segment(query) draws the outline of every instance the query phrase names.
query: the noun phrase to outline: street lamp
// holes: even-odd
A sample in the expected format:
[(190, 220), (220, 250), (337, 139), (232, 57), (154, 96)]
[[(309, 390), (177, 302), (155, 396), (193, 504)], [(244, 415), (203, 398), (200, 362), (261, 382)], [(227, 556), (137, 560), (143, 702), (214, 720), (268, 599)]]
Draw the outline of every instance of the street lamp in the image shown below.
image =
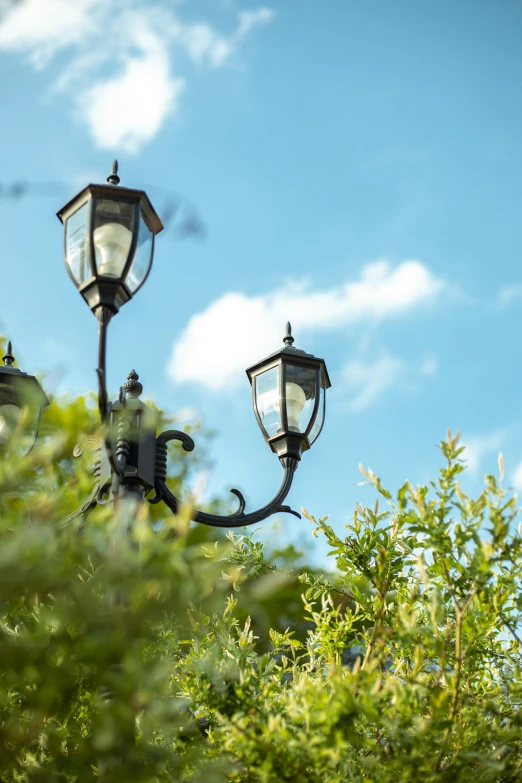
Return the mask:
[(264, 437), (271, 449), (282, 459), (288, 457), (300, 460), (302, 453), (311, 446), (320, 434), (324, 422), (325, 410), (325, 390), (331, 386), (324, 360), (315, 357), (293, 347), (294, 339), (291, 333), (291, 324), (287, 322), (283, 348), (247, 369), (247, 374), (252, 385), (254, 411)]
[[(152, 265), (155, 235), (164, 227), (144, 191), (119, 187), (118, 165), (115, 161), (106, 185), (89, 185), (59, 211), (58, 216), (64, 226), (64, 252), (66, 266), (73, 282), (99, 321), (98, 376), (100, 417), (104, 427), (104, 441), (98, 450), (95, 472), (97, 482), (89, 499), (70, 518), (86, 513), (109, 497), (115, 500), (122, 494), (133, 494), (142, 499), (153, 489), (155, 494), (147, 499), (154, 504), (163, 501), (175, 514), (181, 503), (167, 486), (167, 444), (174, 440), (180, 441), (185, 452), (194, 450), (194, 442), (188, 434), (172, 429), (156, 435), (156, 415), (139, 398), (143, 389), (136, 371), (132, 371), (120, 392), (118, 401), (109, 404), (106, 389), (106, 338), (108, 322), (145, 282)], [(325, 390), (331, 386), (324, 360), (295, 348), (290, 323), (287, 322), (283, 348), (246, 370), (252, 388), (254, 411), (265, 440), (281, 462), (283, 473), (281, 486), (272, 500), (257, 511), (245, 513), (245, 499), (238, 489), (231, 489), (240, 502), (237, 510), (226, 517), (192, 509), (192, 520), (218, 527), (240, 527), (258, 522), (277, 512), (297, 513), (283, 503), (290, 489), (295, 471), (303, 453), (310, 448), (321, 432), (325, 414)]]
[(64, 254), (66, 267), (72, 280), (93, 312), (97, 313), (102, 308), (107, 308), (113, 314), (135, 294), (144, 283), (152, 265), (155, 235), (163, 229), (161, 221), (144, 191), (119, 187), (118, 165), (116, 160), (106, 185), (89, 185), (66, 204), (57, 214), (64, 226)]
[(24, 408), (28, 409), (31, 422), (34, 427), (34, 437), (29, 452), (36, 442), (39, 432), (40, 419), (43, 408), (49, 405), (47, 397), (36, 377), (28, 374), (13, 366), (15, 359), (12, 353), (12, 343), (8, 342), (7, 350), (2, 359), (3, 365), (0, 365), (0, 450), (4, 452), (12, 445), (13, 436), (20, 422)]
[(89, 185), (68, 202), (57, 214), (64, 227), (64, 258), (68, 273), (84, 299), (99, 321), (99, 349), (98, 356), (99, 404), (102, 422), (106, 423), (108, 414), (108, 402), (106, 392), (106, 335), (109, 322), (123, 304), (129, 301), (144, 283), (152, 266), (155, 235), (163, 230), (163, 226), (145, 191), (119, 187), (118, 162), (114, 161), (111, 173), (107, 179), (107, 185)]

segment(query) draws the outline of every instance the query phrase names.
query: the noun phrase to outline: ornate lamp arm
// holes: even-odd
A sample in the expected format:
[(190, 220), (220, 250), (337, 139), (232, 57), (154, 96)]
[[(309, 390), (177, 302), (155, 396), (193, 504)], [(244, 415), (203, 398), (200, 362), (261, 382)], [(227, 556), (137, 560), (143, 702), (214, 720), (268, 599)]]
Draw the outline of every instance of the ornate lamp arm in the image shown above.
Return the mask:
[[(281, 460), (284, 470), (283, 479), (279, 490), (270, 502), (256, 511), (248, 513), (244, 513), (245, 503), (244, 497), (237, 488), (230, 491), (239, 498), (239, 509), (230, 515), (221, 516), (193, 509), (191, 515), (193, 520), (207, 525), (224, 528), (241, 527), (256, 523), (278, 512), (290, 513), (300, 518), (300, 514), (293, 510), (288, 506), (282, 505), (291, 487), (298, 460), (291, 457), (286, 457)], [(181, 504), (177, 497), (170, 491), (166, 484), (167, 468), (167, 442), (174, 440), (180, 441), (185, 452), (194, 450), (194, 440), (186, 433), (174, 430), (163, 432), (156, 440), (156, 464), (155, 497), (148, 500), (154, 504), (162, 501), (170, 508), (173, 513), (177, 513)]]

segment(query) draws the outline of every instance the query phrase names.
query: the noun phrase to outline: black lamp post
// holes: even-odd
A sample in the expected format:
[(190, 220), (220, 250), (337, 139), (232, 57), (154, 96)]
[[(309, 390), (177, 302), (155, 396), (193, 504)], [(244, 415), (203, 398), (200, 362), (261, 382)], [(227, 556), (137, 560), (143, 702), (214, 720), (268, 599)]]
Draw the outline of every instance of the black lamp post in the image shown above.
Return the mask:
[[(180, 441), (185, 451), (193, 451), (193, 439), (183, 431), (170, 430), (156, 436), (156, 418), (154, 412), (139, 399), (142, 389), (137, 373), (130, 373), (117, 402), (109, 403), (106, 391), (106, 335), (109, 321), (145, 282), (152, 266), (155, 236), (164, 227), (144, 191), (119, 187), (118, 166), (116, 160), (106, 185), (89, 185), (57, 213), (64, 226), (64, 250), (66, 266), (73, 282), (99, 321), (99, 357), (98, 368), (100, 417), (105, 426), (105, 439), (99, 450), (95, 471), (97, 482), (91, 496), (81, 508), (70, 517), (87, 512), (108, 496), (116, 499), (120, 493), (133, 493), (142, 498), (151, 490), (156, 491), (149, 503), (164, 502), (175, 514), (181, 503), (167, 487), (167, 443), (173, 440)], [(255, 512), (245, 513), (245, 501), (238, 489), (231, 490), (239, 500), (239, 508), (227, 517), (192, 509), (192, 520), (219, 527), (238, 527), (255, 523), (277, 512), (285, 511), (300, 516), (283, 503), (290, 489), (295, 471), (304, 451), (308, 450), (320, 434), (325, 417), (325, 390), (331, 386), (324, 361), (294, 347), (290, 324), (287, 323), (283, 348), (248, 369), (247, 374), (252, 386), (254, 411), (265, 440), (279, 458), (283, 468), (283, 479), (279, 490), (271, 501)]]

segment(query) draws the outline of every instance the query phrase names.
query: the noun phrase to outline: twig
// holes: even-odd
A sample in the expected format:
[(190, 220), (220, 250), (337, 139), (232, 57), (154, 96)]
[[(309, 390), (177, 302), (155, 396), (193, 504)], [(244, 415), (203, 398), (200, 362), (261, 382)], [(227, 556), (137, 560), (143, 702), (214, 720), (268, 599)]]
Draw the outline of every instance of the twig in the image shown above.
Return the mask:
[[(436, 771), (441, 771), (441, 764), (445, 751), (445, 746), (452, 730), (457, 713), (458, 707), (463, 656), (462, 651), (462, 624), (464, 617), (466, 611), (474, 597), (476, 592), (476, 588), (469, 593), (461, 606), (454, 597), (454, 603), (456, 623), (455, 628), (455, 682), (453, 695), (449, 717), (451, 724), (445, 730), (441, 747), (436, 764)], [(459, 747), (457, 746), (457, 753)]]
[(361, 666), (362, 671), (369, 660), (372, 653), (375, 648), (378, 633), (380, 629), (380, 624), (384, 611), (388, 582), (387, 578), (383, 589), (380, 593), (381, 604), (376, 614), (374, 628), (373, 626), (372, 635)]
[(500, 617), (501, 619), (504, 624), (512, 634), (513, 636), (520, 646), (522, 646), (522, 641), (518, 635), (515, 630), (507, 620), (501, 612)]

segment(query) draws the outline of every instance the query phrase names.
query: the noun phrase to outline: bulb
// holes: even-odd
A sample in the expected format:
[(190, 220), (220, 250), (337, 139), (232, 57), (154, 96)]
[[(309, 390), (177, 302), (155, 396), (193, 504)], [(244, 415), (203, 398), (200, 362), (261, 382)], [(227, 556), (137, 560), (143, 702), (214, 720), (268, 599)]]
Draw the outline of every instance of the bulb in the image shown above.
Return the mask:
[(98, 274), (117, 278), (121, 276), (127, 259), (132, 241), (132, 232), (120, 223), (104, 223), (93, 231), (93, 240), (95, 251), (97, 268)]
[(0, 407), (0, 445), (7, 445), (9, 442), (13, 433), (17, 426), (21, 415), (21, 410), (18, 406), (11, 404), (5, 404)]
[(299, 420), (299, 416), (306, 402), (306, 396), (304, 391), (298, 384), (291, 382), (286, 382), (286, 405), (287, 409), (288, 429), (300, 432)]

